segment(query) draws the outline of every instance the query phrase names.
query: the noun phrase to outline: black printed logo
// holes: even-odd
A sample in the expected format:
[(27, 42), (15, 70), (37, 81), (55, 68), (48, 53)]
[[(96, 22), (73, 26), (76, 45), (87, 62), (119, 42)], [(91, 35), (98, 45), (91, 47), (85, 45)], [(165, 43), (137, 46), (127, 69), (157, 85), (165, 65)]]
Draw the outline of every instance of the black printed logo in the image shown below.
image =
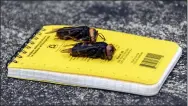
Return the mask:
[(54, 44), (50, 44), (48, 47), (48, 48), (52, 48), (53, 49), (57, 47), (58, 46)]

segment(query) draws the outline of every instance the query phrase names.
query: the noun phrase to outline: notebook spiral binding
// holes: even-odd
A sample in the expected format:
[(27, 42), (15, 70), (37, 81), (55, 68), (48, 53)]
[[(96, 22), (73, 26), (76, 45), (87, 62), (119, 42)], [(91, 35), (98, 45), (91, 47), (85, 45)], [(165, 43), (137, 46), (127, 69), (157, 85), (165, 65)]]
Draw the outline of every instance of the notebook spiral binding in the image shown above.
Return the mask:
[(37, 28), (34, 32), (27, 40), (15, 53), (10, 59), (10, 61), (9, 59), (6, 65), (6, 67), (7, 67), (9, 63), (14, 62), (14, 63), (18, 63), (18, 61), (14, 59), (17, 57), (20, 58), (24, 57), (20, 55), (17, 55), (21, 52), (25, 54), (28, 52), (22, 49), (26, 48), (28, 49), (32, 48), (30, 46), (26, 46), (28, 43), (33, 44), (35, 43), (30, 40), (33, 39), (35, 37), (35, 41), (36, 40), (39, 38), (37, 37), (34, 36), (42, 29), (41, 25), (39, 28)]

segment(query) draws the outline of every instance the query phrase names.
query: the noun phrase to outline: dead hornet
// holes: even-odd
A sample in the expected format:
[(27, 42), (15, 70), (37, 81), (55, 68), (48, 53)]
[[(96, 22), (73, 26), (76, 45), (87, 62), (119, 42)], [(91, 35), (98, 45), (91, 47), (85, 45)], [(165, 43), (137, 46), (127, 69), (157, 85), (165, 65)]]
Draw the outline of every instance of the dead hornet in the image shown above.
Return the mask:
[(84, 57), (95, 58), (99, 58), (104, 59), (111, 60), (116, 49), (115, 48), (112, 44), (108, 44), (104, 42), (97, 42), (93, 43), (83, 43), (71, 44), (74, 45), (72, 48), (65, 49), (60, 52), (65, 53), (70, 53), (71, 56), (76, 57)]
[(97, 41), (96, 40), (98, 36), (99, 35), (105, 42), (105, 38), (102, 34), (98, 33), (98, 32), (95, 28), (91, 28), (87, 26), (80, 26), (76, 27), (65, 27), (57, 29), (55, 29), (52, 31), (47, 33), (51, 33), (56, 32), (57, 37), (60, 39), (67, 40), (71, 39), (77, 41), (84, 42), (88, 42), (92, 43)]

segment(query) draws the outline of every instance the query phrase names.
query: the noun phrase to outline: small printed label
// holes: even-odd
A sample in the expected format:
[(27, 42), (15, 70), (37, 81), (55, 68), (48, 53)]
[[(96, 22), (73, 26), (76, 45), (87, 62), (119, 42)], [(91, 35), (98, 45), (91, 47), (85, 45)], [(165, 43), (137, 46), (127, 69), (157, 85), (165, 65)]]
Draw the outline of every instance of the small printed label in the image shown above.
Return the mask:
[(123, 64), (123, 63), (131, 52), (133, 50), (129, 48), (125, 49), (127, 50), (122, 50), (119, 55), (118, 55), (116, 59), (117, 59), (117, 63), (122, 64)]
[(138, 60), (139, 60), (143, 53), (144, 52), (139, 52), (141, 53), (136, 53), (136, 54), (132, 60), (131, 63), (136, 64)]

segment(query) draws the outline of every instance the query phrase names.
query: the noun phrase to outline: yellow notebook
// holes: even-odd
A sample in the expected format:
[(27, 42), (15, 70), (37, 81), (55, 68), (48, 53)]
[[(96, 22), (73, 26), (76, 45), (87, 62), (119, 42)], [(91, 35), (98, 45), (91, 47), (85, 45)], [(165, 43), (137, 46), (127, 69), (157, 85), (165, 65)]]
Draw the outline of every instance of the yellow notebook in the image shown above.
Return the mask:
[[(111, 61), (99, 59), (95, 59), (80, 57), (72, 57), (67, 53), (61, 53), (61, 50), (68, 48), (66, 45), (78, 43), (71, 40), (61, 40), (56, 38), (56, 33), (46, 33), (54, 29), (65, 27), (67, 25), (46, 25), (36, 31), (33, 35), (21, 48), (13, 57), (8, 64), (8, 76), (11, 77), (23, 79), (40, 81), (61, 84), (65, 84), (84, 87), (95, 88), (117, 91), (149, 96), (154, 95), (158, 93), (162, 85), (178, 60), (181, 55), (182, 50), (176, 43), (168, 41), (150, 38), (131, 34), (113, 31), (97, 28), (98, 32), (103, 34), (106, 39), (105, 43), (111, 43), (115, 46), (116, 50)], [(98, 36), (97, 41), (103, 41)]]

